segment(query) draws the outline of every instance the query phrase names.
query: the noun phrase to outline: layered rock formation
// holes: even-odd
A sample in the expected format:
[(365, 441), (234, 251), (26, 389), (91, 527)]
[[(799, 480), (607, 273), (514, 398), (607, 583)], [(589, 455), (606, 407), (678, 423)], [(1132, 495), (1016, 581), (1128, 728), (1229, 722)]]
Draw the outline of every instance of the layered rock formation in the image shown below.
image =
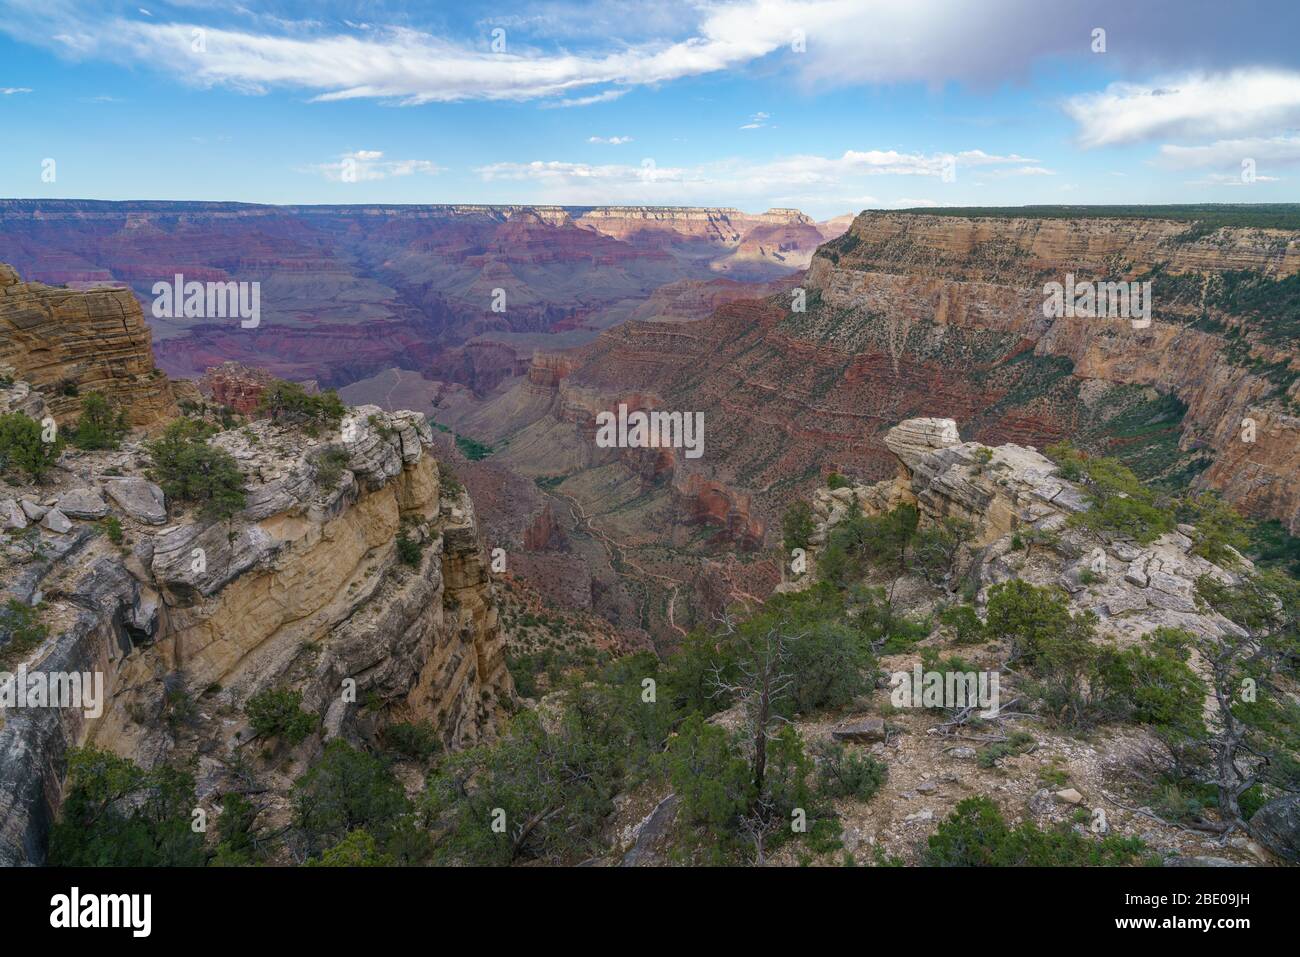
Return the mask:
[(49, 411), (62, 425), (80, 409), (79, 392), (97, 391), (126, 414), (131, 425), (151, 427), (178, 413), (168, 380), (154, 366), (150, 333), (138, 302), (128, 290), (108, 288), (79, 291), (22, 281), (13, 268), (0, 262), (0, 365), (10, 366), (18, 376), (46, 394)]
[[(1200, 484), (1222, 490), (1229, 499), (1255, 516), (1279, 518), (1293, 533), (1300, 530), (1300, 497), (1294, 480), (1300, 431), (1295, 402), (1300, 393), (1300, 356), (1289, 333), (1289, 292), (1300, 269), (1300, 239), (1292, 230), (1225, 227), (1206, 232), (1192, 223), (1158, 219), (972, 217), (864, 212), (843, 237), (821, 249), (807, 279), (822, 301), (820, 321), (809, 324), (823, 339), (853, 347), (858, 328), (827, 317), (865, 317), (887, 329), (893, 358), (903, 362), (918, 337), (996, 335), (1020, 340), (1019, 353), (1068, 360), (1073, 380), (1152, 388), (1186, 406), (1178, 442), (1183, 452), (1207, 449), (1212, 457)], [(1044, 316), (1044, 283), (1065, 281), (1068, 273), (1077, 282), (1150, 281), (1153, 322), (1145, 326), (1125, 318)], [(970, 369), (953, 369), (954, 379), (968, 378)], [(1052, 437), (1044, 427), (1037, 438)]]
[[(30, 540), (12, 541), (2, 555), (5, 598), (36, 605), (49, 637), (20, 660), (30, 671), (100, 673), (107, 700), (100, 715), (66, 707), (9, 709), (0, 728), (0, 864), (40, 862), (50, 821), (59, 803), (65, 750), (74, 744), (95, 743), (151, 767), (161, 762), (198, 761), (200, 802), (215, 800), (249, 770), (239, 750), (255, 736), (241, 711), (251, 696), (266, 689), (293, 688), (302, 694), (303, 708), (318, 718), (318, 730), (293, 752), (300, 768), (333, 736), (367, 744), (390, 721), (429, 721), (448, 748), (466, 745), (492, 732), (515, 700), (494, 600), (468, 496), (442, 490), (429, 427), (421, 415), (363, 407), (350, 411), (337, 433), (314, 439), (264, 420), (210, 440), (233, 455), (247, 479), (246, 505), (228, 521), (214, 522), (182, 511), (141, 474), (146, 461), (141, 445), (127, 442), (119, 452), (65, 453), (48, 485), (13, 490), (20, 513), (31, 522)], [(287, 794), (293, 770), (254, 763), (252, 772), (271, 795)], [(97, 514), (116, 517), (124, 533), (119, 546), (92, 521)], [(420, 545), (418, 562), (402, 561), (396, 545), (399, 532)], [(3, 395), (32, 403), (20, 387)]]
[(264, 369), (246, 366), (233, 362), (225, 362), (206, 371), (197, 386), (201, 394), (215, 403), (250, 417), (257, 412), (263, 393), (275, 379)]
[[(989, 586), (1015, 578), (1035, 584), (1060, 586), (1069, 594), (1072, 610), (1097, 613), (1099, 634), (1124, 641), (1134, 641), (1162, 626), (1210, 636), (1243, 634), (1237, 625), (1195, 602), (1195, 581), (1205, 574), (1225, 583), (1236, 583), (1251, 564), (1243, 559), (1239, 570), (1224, 569), (1191, 552), (1196, 529), (1186, 525), (1142, 546), (1121, 535), (1099, 534), (1068, 524), (1071, 516), (1089, 509), (1082, 489), (1060, 476), (1057, 465), (1033, 448), (1009, 444), (996, 447), (961, 440), (955, 420), (922, 417), (900, 423), (888, 432), (884, 441), (898, 459), (899, 475), (886, 482), (815, 491), (812, 501), (816, 525), (811, 541), (814, 563), (833, 528), (854, 513), (878, 514), (905, 503), (917, 507), (922, 525), (958, 518), (970, 528), (952, 578), (976, 582), (982, 603)], [(1048, 543), (1027, 550), (1016, 538), (1042, 532), (1035, 540)], [(783, 587), (802, 587), (814, 579), (812, 574)]]

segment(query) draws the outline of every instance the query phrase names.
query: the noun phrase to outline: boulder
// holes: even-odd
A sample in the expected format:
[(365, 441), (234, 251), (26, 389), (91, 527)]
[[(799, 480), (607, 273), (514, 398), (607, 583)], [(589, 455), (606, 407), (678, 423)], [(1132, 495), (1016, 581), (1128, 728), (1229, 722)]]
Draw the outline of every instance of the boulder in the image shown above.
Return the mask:
[(1034, 814), (1038, 816), (1042, 816), (1050, 812), (1052, 805), (1052, 796), (1050, 791), (1046, 788), (1042, 788), (1037, 791), (1029, 798), (1028, 803), (1029, 810)]
[(11, 499), (0, 500), (0, 528), (7, 530), (20, 530), (26, 527), (28, 523), (27, 518), (23, 510), (15, 500)]
[(37, 522), (43, 519), (49, 508), (30, 500), (24, 499), (19, 503), (22, 510), (29, 521)]
[(1070, 788), (1055, 792), (1054, 797), (1058, 802), (1071, 805), (1080, 805), (1083, 801), (1083, 796), (1075, 788)]
[(1266, 803), (1250, 818), (1249, 827), (1252, 836), (1268, 850), (1292, 863), (1300, 863), (1300, 795), (1289, 795)]
[(60, 495), (57, 502), (57, 507), (65, 516), (81, 519), (96, 519), (106, 516), (110, 510), (98, 489), (83, 488), (71, 490)]
[(59, 508), (55, 507), (49, 510), (41, 521), (41, 526), (53, 533), (62, 535), (72, 530), (73, 524)]
[(866, 742), (883, 741), (886, 737), (886, 730), (883, 718), (875, 717), (868, 717), (853, 721), (831, 731), (832, 737), (837, 740), (856, 742)]
[(903, 421), (889, 430), (884, 439), (886, 446), (910, 469), (915, 470), (917, 463), (934, 450), (960, 445), (961, 441), (955, 420), (948, 418), (916, 418)]
[(105, 487), (108, 496), (128, 515), (132, 518), (145, 523), (155, 525), (165, 524), (166, 520), (165, 496), (159, 486), (142, 478), (136, 477), (110, 478)]

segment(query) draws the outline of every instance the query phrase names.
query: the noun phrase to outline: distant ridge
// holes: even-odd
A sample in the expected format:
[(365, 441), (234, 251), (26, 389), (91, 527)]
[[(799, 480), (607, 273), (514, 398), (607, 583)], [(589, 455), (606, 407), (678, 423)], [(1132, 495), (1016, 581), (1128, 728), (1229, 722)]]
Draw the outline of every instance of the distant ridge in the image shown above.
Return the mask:
[(1227, 226), (1300, 230), (1300, 203), (1267, 203), (1263, 204), (1179, 204), (1157, 205), (1031, 205), (1014, 207), (919, 207), (872, 211), (967, 218), (1131, 219), (1157, 219), (1198, 222), (1214, 227)]

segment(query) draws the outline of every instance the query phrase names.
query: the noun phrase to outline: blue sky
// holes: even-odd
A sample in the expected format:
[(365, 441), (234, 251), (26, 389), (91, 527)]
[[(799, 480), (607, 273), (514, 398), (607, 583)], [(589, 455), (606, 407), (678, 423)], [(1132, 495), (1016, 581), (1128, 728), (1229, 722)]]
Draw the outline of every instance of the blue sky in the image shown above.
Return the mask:
[[(218, 2), (0, 2), (0, 196), (315, 203), (420, 202), (728, 205), (750, 210), (793, 205), (822, 218), (870, 207), (1052, 203), (1276, 202), (1300, 200), (1300, 5), (1290, 2), (1067, 2), (1059, 0), (719, 0), (715, 2), (564, 2), (422, 5)], [(43, 161), (53, 159), (54, 181), (42, 180)]]

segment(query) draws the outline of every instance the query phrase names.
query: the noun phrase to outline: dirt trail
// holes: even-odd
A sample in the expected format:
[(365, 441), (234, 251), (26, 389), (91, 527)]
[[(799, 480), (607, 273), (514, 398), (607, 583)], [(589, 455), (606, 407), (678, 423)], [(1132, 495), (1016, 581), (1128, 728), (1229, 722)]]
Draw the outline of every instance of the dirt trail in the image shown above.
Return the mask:
[(666, 575), (650, 571), (628, 557), (626, 547), (596, 527), (592, 518), (588, 517), (581, 503), (575, 498), (565, 493), (556, 491), (552, 493), (558, 495), (568, 503), (571, 514), (575, 521), (580, 523), (608, 550), (612, 564), (617, 551), (617, 561), (634, 569), (644, 576), (671, 584), (672, 588), (668, 604), (667, 614), (669, 626), (684, 637), (689, 633), (675, 622), (675, 604), (680, 588), (684, 582)]

